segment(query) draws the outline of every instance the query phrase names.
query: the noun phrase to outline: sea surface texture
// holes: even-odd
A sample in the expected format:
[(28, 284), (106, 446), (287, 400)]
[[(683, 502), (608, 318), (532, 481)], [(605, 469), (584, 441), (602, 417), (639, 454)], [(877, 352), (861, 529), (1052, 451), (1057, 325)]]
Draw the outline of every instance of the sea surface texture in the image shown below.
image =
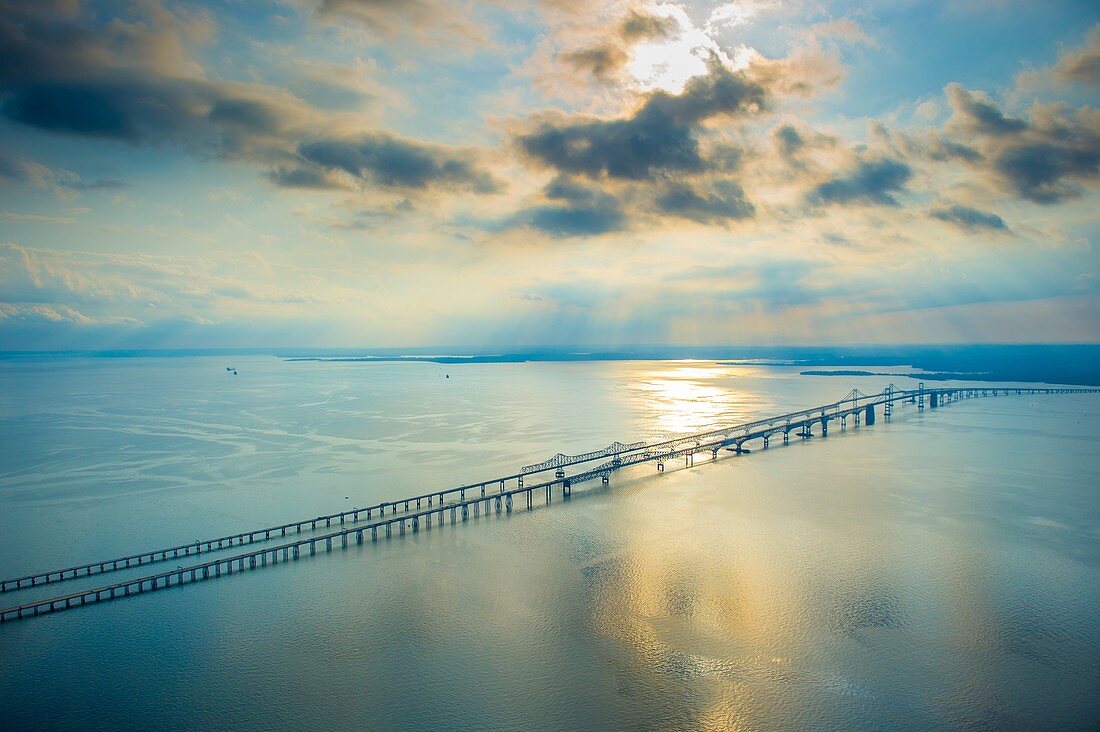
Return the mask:
[[(0, 728), (497, 730), (962, 729), (1096, 729), (1100, 704), (1100, 394), (976, 398), (921, 412), (909, 405), (871, 427), (831, 425), (830, 435), (735, 455), (637, 468), (576, 488), (571, 500), (440, 527), (232, 576), (0, 626)], [(504, 474), (554, 455), (692, 432), (834, 401), (856, 386), (869, 393), (910, 378), (798, 376), (799, 367), (691, 362), (602, 362), (469, 364), (292, 362), (252, 355), (246, 358), (17, 358), (0, 361), (0, 574), (3, 578), (305, 518)], [(109, 576), (0, 595), (3, 606), (123, 577)]]

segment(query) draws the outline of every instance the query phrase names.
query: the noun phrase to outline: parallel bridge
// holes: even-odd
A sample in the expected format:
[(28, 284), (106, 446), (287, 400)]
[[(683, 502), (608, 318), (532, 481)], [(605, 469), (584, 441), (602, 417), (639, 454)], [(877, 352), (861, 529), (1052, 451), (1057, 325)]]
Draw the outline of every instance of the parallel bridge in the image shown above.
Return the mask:
[[(559, 453), (545, 461), (524, 467), (514, 474), (373, 505), (111, 559), (101, 560), (0, 581), (0, 594), (234, 548), (249, 547), (245, 551), (84, 590), (28, 602), (0, 610), (0, 623), (199, 581), (298, 559), (304, 552), (331, 551), (337, 542), (342, 547), (380, 539), (459, 522), (485, 514), (511, 512), (518, 501), (531, 511), (537, 499), (551, 504), (555, 491), (567, 499), (574, 485), (599, 478), (606, 484), (617, 469), (649, 462), (663, 472), (666, 462), (683, 457), (686, 466), (694, 465), (695, 455), (709, 453), (714, 461), (723, 449), (738, 453), (749, 452), (744, 443), (759, 439), (767, 449), (773, 436), (780, 435), (786, 444), (792, 432), (803, 440), (814, 436), (815, 425), (826, 436), (831, 425), (839, 422), (842, 430), (852, 418), (854, 426), (874, 424), (879, 407), (888, 421), (898, 406), (912, 403), (919, 411), (962, 399), (988, 396), (1079, 393), (1096, 393), (1099, 389), (990, 387), (925, 389), (922, 383), (917, 390), (901, 390), (891, 385), (871, 396), (854, 389), (837, 402), (710, 431), (651, 443), (612, 443), (608, 447), (574, 456)], [(554, 469), (554, 477), (527, 484), (523, 480)], [(288, 538), (292, 540), (256, 548), (251, 545)], [(568, 476), (565, 469), (581, 465), (581, 471)], [(611, 457), (594, 467), (588, 463)]]

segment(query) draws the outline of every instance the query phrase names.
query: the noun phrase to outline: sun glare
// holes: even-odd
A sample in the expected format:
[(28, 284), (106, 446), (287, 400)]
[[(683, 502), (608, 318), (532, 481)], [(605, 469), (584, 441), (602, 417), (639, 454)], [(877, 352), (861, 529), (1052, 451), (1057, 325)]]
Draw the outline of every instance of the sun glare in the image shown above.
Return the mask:
[(680, 93), (691, 78), (706, 75), (712, 58), (732, 70), (744, 67), (744, 54), (736, 53), (732, 59), (705, 30), (697, 26), (682, 8), (673, 5), (661, 4), (651, 8), (654, 15), (675, 20), (678, 30), (672, 35), (639, 43), (633, 48), (631, 57), (626, 66), (627, 70), (641, 91), (661, 90), (675, 94)]

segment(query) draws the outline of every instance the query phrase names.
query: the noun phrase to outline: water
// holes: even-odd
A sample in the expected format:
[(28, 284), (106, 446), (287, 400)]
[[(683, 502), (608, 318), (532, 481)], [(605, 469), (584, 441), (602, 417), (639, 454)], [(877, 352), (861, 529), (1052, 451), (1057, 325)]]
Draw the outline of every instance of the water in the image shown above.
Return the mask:
[[(920, 414), (910, 406), (876, 425), (762, 451), (658, 475), (650, 465), (616, 474), (609, 489), (589, 484), (567, 503), (435, 529), (232, 577), (0, 626), (0, 722), (6, 730), (36, 727), (463, 729), (1093, 729), (1100, 718), (1100, 537), (1096, 477), (1100, 461), (1100, 394), (971, 399)], [(195, 358), (0, 360), (0, 574), (5, 577), (310, 516), (510, 472), (554, 454), (687, 432), (834, 400), (852, 388), (877, 392), (889, 378), (799, 377), (795, 368), (687, 362), (544, 363), (447, 366), (423, 363), (327, 363)], [(22, 592), (0, 596), (5, 606), (37, 595)]]

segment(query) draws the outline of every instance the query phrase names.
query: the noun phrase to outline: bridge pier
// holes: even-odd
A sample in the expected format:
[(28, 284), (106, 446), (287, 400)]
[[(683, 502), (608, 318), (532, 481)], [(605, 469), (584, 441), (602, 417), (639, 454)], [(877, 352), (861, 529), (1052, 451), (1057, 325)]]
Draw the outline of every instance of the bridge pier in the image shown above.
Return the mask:
[(869, 404), (866, 408), (866, 422), (867, 426), (875, 425), (875, 410), (873, 404)]

